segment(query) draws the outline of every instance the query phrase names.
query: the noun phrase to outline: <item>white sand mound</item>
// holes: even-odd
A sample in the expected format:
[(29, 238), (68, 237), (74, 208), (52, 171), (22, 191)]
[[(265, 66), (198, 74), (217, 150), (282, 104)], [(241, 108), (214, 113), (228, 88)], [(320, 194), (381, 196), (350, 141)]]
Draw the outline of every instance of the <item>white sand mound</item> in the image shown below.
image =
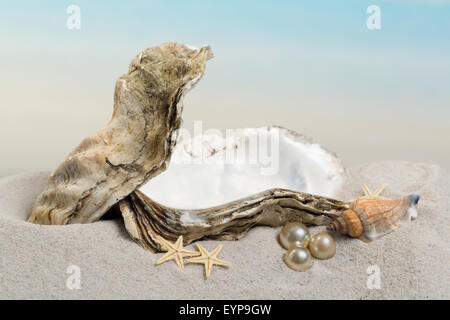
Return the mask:
[[(284, 251), (277, 242), (278, 228), (258, 227), (251, 230), (248, 235), (239, 241), (225, 242), (219, 257), (232, 263), (232, 268), (213, 267), (211, 279), (205, 281), (203, 265), (186, 265), (184, 272), (179, 270), (173, 261), (155, 267), (155, 261), (162, 255), (149, 253), (130, 240), (120, 219), (81, 225), (55, 226), (40, 226), (25, 222), (36, 197), (45, 185), (47, 173), (17, 175), (0, 180), (0, 299), (47, 299), (51, 298), (66, 299), (132, 298), (141, 299), (325, 299), (433, 298), (450, 298), (450, 176), (437, 166), (403, 162), (382, 162), (350, 169), (350, 177), (338, 198), (348, 200), (361, 195), (361, 184), (366, 183), (374, 189), (383, 183), (390, 184), (384, 195), (393, 198), (412, 193), (420, 193), (418, 220), (403, 225), (397, 231), (369, 244), (342, 236), (336, 236), (337, 254), (333, 259), (326, 261), (314, 260), (313, 268), (303, 273), (292, 271), (282, 261)], [(70, 289), (65, 285), (68, 278), (67, 268), (72, 265), (79, 266), (81, 274), (81, 289)], [(381, 289), (368, 289), (369, 266), (379, 266)], [(201, 241), (205, 248), (212, 250), (218, 241)], [(314, 227), (312, 233), (322, 231), (324, 227)]]

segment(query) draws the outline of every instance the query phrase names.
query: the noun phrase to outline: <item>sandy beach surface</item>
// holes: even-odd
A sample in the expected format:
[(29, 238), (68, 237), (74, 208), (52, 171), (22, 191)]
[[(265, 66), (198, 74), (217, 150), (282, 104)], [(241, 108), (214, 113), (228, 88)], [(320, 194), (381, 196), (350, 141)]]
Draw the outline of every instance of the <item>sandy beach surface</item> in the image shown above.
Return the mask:
[[(188, 264), (182, 272), (173, 261), (155, 267), (155, 262), (163, 254), (152, 254), (142, 249), (130, 239), (120, 219), (102, 221), (86, 225), (48, 226), (35, 225), (25, 222), (35, 199), (46, 183), (47, 172), (10, 176), (0, 180), (0, 298), (5, 299), (234, 299), (413, 299), (450, 298), (450, 175), (438, 166), (408, 162), (378, 162), (350, 168), (348, 179), (337, 198), (347, 201), (362, 195), (361, 184), (366, 183), (374, 189), (385, 182), (389, 185), (383, 196), (394, 198), (413, 193), (419, 193), (421, 197), (418, 207), (419, 215), (417, 220), (405, 224), (391, 234), (367, 244), (356, 239), (335, 235), (337, 250), (335, 258), (325, 261), (315, 260), (311, 269), (304, 273), (292, 271), (284, 264), (282, 258), (285, 252), (276, 241), (280, 228), (256, 227), (239, 241), (221, 242), (224, 246), (218, 257), (233, 263), (231, 268), (214, 267), (210, 279), (205, 281), (203, 265)], [(70, 289), (66, 284), (74, 274), (72, 265), (80, 271), (80, 289)], [(219, 241), (200, 241), (207, 250), (213, 250)], [(380, 288), (371, 288), (375, 271), (379, 271)], [(325, 227), (313, 227), (312, 233), (323, 231)]]

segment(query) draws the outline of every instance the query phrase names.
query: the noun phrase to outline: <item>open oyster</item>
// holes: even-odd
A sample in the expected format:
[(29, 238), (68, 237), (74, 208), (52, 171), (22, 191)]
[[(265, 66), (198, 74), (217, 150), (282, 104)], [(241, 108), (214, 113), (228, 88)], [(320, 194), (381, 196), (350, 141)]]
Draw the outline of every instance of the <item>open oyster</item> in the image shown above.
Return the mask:
[[(328, 225), (330, 229), (357, 236), (352, 226), (374, 238), (396, 228), (399, 220), (416, 207), (418, 196), (414, 195), (404, 200), (379, 203), (375, 193), (375, 201), (365, 201), (363, 208), (330, 198), (343, 182), (344, 170), (337, 156), (296, 133), (280, 127), (272, 127), (242, 130), (225, 139), (210, 135), (205, 135), (176, 145), (181, 120), (182, 96), (198, 82), (204, 73), (206, 61), (213, 57), (209, 45), (199, 49), (177, 43), (167, 43), (160, 46), (146, 49), (132, 60), (127, 74), (119, 78), (116, 82), (112, 120), (105, 127), (82, 141), (52, 173), (45, 188), (37, 198), (29, 222), (43, 224), (89, 223), (98, 220), (111, 208), (118, 209), (123, 217), (126, 229), (133, 239), (143, 247), (153, 251), (164, 250), (162, 238), (173, 241), (182, 235), (185, 244), (201, 238), (238, 239), (255, 225), (279, 226), (288, 221), (301, 221), (307, 224)], [(385, 218), (381, 223), (367, 224), (364, 218)], [(168, 171), (158, 177), (168, 167), (173, 152), (173, 160)], [(359, 222), (349, 216), (354, 210)]]
[[(89, 223), (98, 220), (113, 206), (122, 213), (128, 233), (143, 247), (154, 250), (161, 250), (160, 235), (171, 241), (183, 235), (186, 243), (205, 237), (237, 239), (255, 224), (279, 225), (288, 219), (323, 225), (331, 223), (348, 205), (336, 200), (300, 192), (301, 191), (331, 196), (342, 182), (343, 169), (336, 156), (297, 134), (281, 128), (248, 129), (225, 140), (208, 136), (197, 139), (191, 144), (183, 144), (175, 150), (175, 161), (169, 172), (153, 184), (145, 184), (167, 169), (174, 150), (181, 121), (182, 96), (200, 80), (205, 70), (206, 61), (213, 56), (209, 45), (199, 49), (183, 44), (167, 43), (141, 51), (132, 61), (127, 73), (116, 81), (112, 119), (103, 129), (85, 138), (49, 176), (48, 184), (37, 198), (29, 222), (43, 224)], [(157, 203), (138, 190), (143, 185), (142, 191), (161, 202)], [(275, 187), (295, 190), (270, 189)]]

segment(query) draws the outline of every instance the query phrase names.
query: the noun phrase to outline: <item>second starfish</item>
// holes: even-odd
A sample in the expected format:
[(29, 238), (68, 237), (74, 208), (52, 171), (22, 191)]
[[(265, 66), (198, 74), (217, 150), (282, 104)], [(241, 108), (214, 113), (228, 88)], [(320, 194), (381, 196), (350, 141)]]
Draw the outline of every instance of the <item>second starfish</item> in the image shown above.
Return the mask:
[(194, 263), (203, 263), (205, 267), (205, 273), (207, 280), (210, 276), (212, 267), (214, 264), (228, 267), (231, 266), (231, 263), (222, 260), (217, 258), (218, 253), (219, 253), (222, 248), (222, 245), (220, 245), (210, 253), (203, 248), (198, 242), (197, 246), (201, 254), (201, 256), (193, 258), (187, 260), (187, 262)]

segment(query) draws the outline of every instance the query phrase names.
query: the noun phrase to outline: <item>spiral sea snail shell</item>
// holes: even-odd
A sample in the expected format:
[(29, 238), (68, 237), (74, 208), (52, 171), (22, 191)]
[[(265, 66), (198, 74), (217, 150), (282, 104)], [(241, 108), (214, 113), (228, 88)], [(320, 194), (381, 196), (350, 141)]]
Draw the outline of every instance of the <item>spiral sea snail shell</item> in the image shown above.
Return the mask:
[(380, 196), (379, 195), (386, 185), (384, 185), (373, 193), (364, 185), (365, 196), (354, 200), (349, 203), (349, 209), (345, 210), (340, 217), (327, 226), (327, 230), (349, 235), (349, 236), (360, 239), (364, 241), (371, 241), (384, 235), (396, 229), (404, 221), (414, 220), (417, 216), (416, 206), (419, 200), (419, 196), (414, 194), (395, 200), (388, 199)]

